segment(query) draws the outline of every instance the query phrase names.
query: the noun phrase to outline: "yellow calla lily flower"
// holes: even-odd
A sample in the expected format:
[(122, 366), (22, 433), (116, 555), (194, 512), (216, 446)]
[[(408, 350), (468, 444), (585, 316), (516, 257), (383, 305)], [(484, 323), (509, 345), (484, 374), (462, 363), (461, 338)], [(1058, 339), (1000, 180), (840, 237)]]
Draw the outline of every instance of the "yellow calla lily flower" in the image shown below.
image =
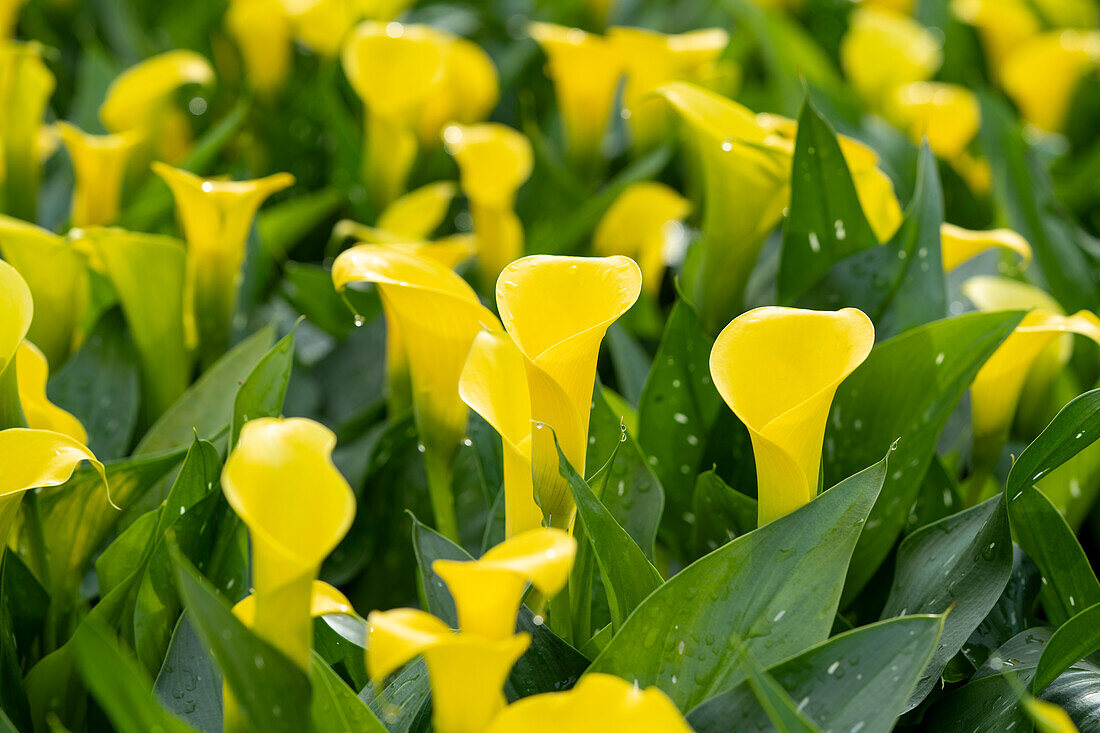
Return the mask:
[(655, 686), (643, 689), (614, 675), (593, 673), (584, 675), (570, 691), (532, 695), (510, 705), (494, 718), (486, 733), (558, 733), (562, 731), (573, 733), (603, 733), (607, 731), (630, 731), (634, 733), (691, 733), (691, 729), (669, 697)]
[(419, 257), (392, 246), (378, 245), (360, 245), (341, 253), (334, 263), (332, 273), (334, 285), (339, 292), (353, 282), (376, 283), (387, 322), (388, 351), (395, 351), (394, 335), (399, 337), (408, 356), (415, 418), (424, 454), (434, 512), (439, 531), (452, 538), (458, 538), (451, 485), (451, 466), (458, 446), (464, 435), (468, 412), (458, 393), (459, 377), (475, 336), (484, 328), (500, 328), (497, 318), (480, 303), (471, 287), (446, 266), (425, 257)]
[(30, 341), (22, 341), (16, 355), (16, 370), (19, 398), (28, 428), (50, 431), (67, 436), (81, 444), (87, 444), (87, 434), (80, 421), (68, 412), (50, 402), (46, 393), (46, 386), (49, 373), (48, 363), (45, 356)]
[(658, 294), (666, 264), (667, 244), (682, 221), (691, 211), (691, 203), (668, 185), (651, 181), (643, 181), (627, 186), (607, 210), (597, 226), (593, 238), (593, 252), (603, 256), (619, 254), (630, 257), (639, 263), (644, 291), (652, 298)]
[(1084, 75), (1100, 66), (1100, 31), (1061, 30), (1044, 33), (1030, 39), (1008, 54), (1003, 64), (1001, 77), (1005, 92), (1015, 103), (1026, 120), (1037, 127), (1050, 132), (1060, 132), (1073, 94)]
[(421, 187), (393, 201), (379, 216), (376, 223), (377, 228), (412, 242), (426, 241), (442, 222), (448, 211), (459, 188), (453, 181), (438, 181)]
[(470, 126), (451, 125), (442, 132), (447, 150), (454, 158), (459, 168), (462, 187), (468, 198), (478, 250), (479, 270), (483, 284), (493, 283), (503, 268), (523, 254), (523, 226), (513, 209), (516, 191), (530, 176), (533, 166), (533, 153), (530, 143), (522, 133), (499, 123), (484, 123)]
[(459, 393), (464, 402), (488, 422), (501, 435), (503, 450), (503, 477), (505, 497), (505, 537), (509, 538), (542, 524), (542, 512), (535, 500), (531, 464), (531, 438), (532, 430), (529, 392), (524, 358), (508, 334), (502, 331), (482, 331), (475, 338), (460, 378)]
[(18, 272), (9, 264), (0, 259), (0, 429), (11, 427), (22, 427), (27, 423), (18, 402), (19, 397), (16, 367), (16, 355), (32, 323), (34, 308), (31, 292)]
[(421, 143), (427, 147), (438, 145), (442, 131), (451, 123), (470, 124), (485, 120), (499, 101), (499, 81), (496, 69), (489, 55), (475, 42), (432, 29), (438, 37), (437, 41), (443, 49), (443, 76), (439, 81), (435, 92), (429, 96), (420, 112), (420, 119), (417, 128)]
[(843, 38), (840, 47), (840, 60), (846, 76), (871, 108), (879, 109), (887, 103), (896, 88), (907, 83), (927, 80), (937, 71), (942, 62), (941, 45), (929, 31), (907, 15), (872, 7), (859, 7), (852, 12), (848, 31)]
[[(635, 303), (641, 291), (641, 272), (633, 260), (621, 256), (594, 258), (533, 255), (512, 263), (502, 271), (495, 292), (502, 323), (524, 357), (532, 419), (553, 428), (563, 453), (574, 467), (585, 466), (590, 408), (599, 348), (608, 327)], [(571, 525), (575, 509), (569, 488), (559, 472), (559, 459), (552, 432), (537, 425), (532, 437), (532, 463), (535, 497), (550, 526), (566, 529)]]
[(36, 199), (40, 180), (42, 162), (39, 156), (39, 134), (49, 99), (55, 87), (55, 80), (42, 58), (41, 47), (35, 43), (24, 43), (4, 39), (0, 41), (0, 142), (2, 146), (3, 174), (0, 178), (0, 205), (3, 211), (28, 221), (36, 220), (37, 203)]
[(817, 494), (823, 436), (834, 393), (841, 382), (865, 360), (874, 344), (874, 328), (869, 318), (854, 307), (837, 311), (817, 311), (780, 307), (765, 307), (752, 310), (734, 319), (719, 335), (710, 354), (710, 373), (722, 398), (749, 430), (757, 466), (759, 524), (764, 524), (785, 515), (810, 501)]
[(951, 161), (963, 154), (980, 127), (980, 109), (978, 101), (974, 93), (962, 86), (937, 82), (918, 81), (900, 86), (895, 91), (889, 111), (891, 118), (918, 144), (926, 137), (935, 155)]
[(668, 134), (670, 123), (669, 112), (660, 99), (653, 96), (652, 92), (662, 85), (676, 81), (693, 81), (699, 83), (729, 43), (729, 35), (724, 29), (712, 28), (675, 35), (668, 35), (640, 28), (614, 27), (607, 31), (608, 41), (623, 60), (626, 78), (623, 94), (624, 114), (632, 132), (632, 143), (636, 149), (647, 149), (652, 147)]
[(1025, 694), (1020, 703), (1035, 725), (1035, 730), (1041, 733), (1080, 733), (1078, 729), (1065, 709), (1054, 703), (1042, 700)]
[(287, 17), (291, 20), (296, 38), (319, 54), (331, 58), (338, 54), (344, 40), (355, 25), (367, 15), (369, 3), (362, 0), (280, 0)]
[(370, 613), (367, 620), (370, 628), (367, 652), (367, 667), (372, 680), (379, 682), (415, 656), (422, 656), (427, 664), (432, 692), (433, 726), (438, 733), (482, 733), (493, 718), (506, 704), (502, 689), (512, 667), (530, 645), (530, 635), (523, 633), (503, 639), (488, 639), (472, 633), (455, 633), (436, 617), (416, 609), (395, 609), (390, 611)]
[(271, 95), (281, 87), (289, 74), (293, 61), (293, 38), (292, 23), (281, 0), (231, 0), (225, 16), (226, 28), (239, 48), (250, 85), (261, 95)]
[(553, 596), (565, 586), (575, 558), (577, 544), (571, 535), (561, 530), (540, 527), (515, 535), (487, 551), (479, 560), (469, 561), (436, 560), (432, 565), (432, 570), (443, 579), (454, 598), (460, 629), (465, 633), (473, 633), (489, 639), (506, 639), (513, 635), (523, 592), (528, 582), (545, 597)]
[(252, 581), (254, 588), (254, 631), (308, 671), (312, 645), (311, 601), (314, 583), (322, 561), (336, 546), (350, 527), (355, 513), (355, 494), (332, 462), (331, 454), (336, 442), (335, 434), (320, 424), (304, 418), (262, 418), (244, 423), (238, 442), (225, 464), (221, 482), (226, 499), (250, 531), (252, 554)]
[(568, 153), (575, 162), (591, 164), (603, 158), (600, 146), (610, 120), (615, 93), (622, 73), (621, 61), (614, 47), (603, 37), (578, 29), (547, 23), (533, 23), (528, 26), (528, 33), (541, 47), (548, 59), (548, 74), (554, 86)]
[(71, 209), (71, 227), (82, 227), (112, 224), (118, 217), (120, 196), (128, 162), (132, 152), (141, 141), (141, 132), (133, 130), (119, 134), (91, 135), (66, 122), (58, 122), (55, 126), (58, 135), (68, 151), (74, 170), (74, 185)]
[(205, 57), (194, 51), (180, 49), (166, 52), (140, 62), (124, 71), (113, 81), (99, 110), (100, 117), (108, 132), (119, 133), (136, 129), (141, 131), (145, 140), (154, 145), (157, 156), (172, 162), (181, 160), (190, 144), (190, 131), (188, 123), (172, 105), (174, 96), (179, 89), (188, 85), (210, 85), (215, 79), (214, 69)]
[(27, 0), (6, 0), (0, 4), (0, 36), (5, 38), (13, 36), (16, 27), (20, 13)]
[(1020, 268), (1026, 267), (1032, 259), (1032, 249), (1026, 240), (1016, 232), (1008, 229), (999, 229), (982, 231), (970, 230), (945, 222), (940, 228), (943, 265), (946, 271), (951, 271), (969, 259), (989, 249), (998, 248), (1018, 254), (1021, 260)]
[(153, 171), (167, 183), (175, 198), (178, 216), (187, 244), (187, 276), (185, 284), (185, 322), (189, 341), (202, 349), (204, 363), (210, 363), (228, 347), (231, 317), (235, 302), (248, 235), (257, 211), (267, 197), (294, 184), (294, 177), (287, 173), (279, 173), (259, 179), (243, 181), (211, 181), (158, 161), (153, 163)]
[[(311, 585), (310, 606), (310, 617), (315, 618), (326, 615), (349, 615), (354, 613), (351, 603), (341, 591), (325, 582), (318, 580), (314, 580)], [(250, 628), (254, 625), (256, 610), (256, 594), (250, 594), (235, 604), (232, 610), (235, 616), (244, 624)]]

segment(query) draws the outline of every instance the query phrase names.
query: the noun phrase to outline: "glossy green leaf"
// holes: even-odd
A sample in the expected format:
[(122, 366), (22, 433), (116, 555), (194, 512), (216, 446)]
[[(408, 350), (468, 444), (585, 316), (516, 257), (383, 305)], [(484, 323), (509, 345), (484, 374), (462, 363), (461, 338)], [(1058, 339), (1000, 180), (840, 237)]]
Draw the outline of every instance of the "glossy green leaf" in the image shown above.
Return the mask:
[(231, 436), (229, 446), (234, 446), (245, 422), (262, 417), (276, 417), (281, 414), (294, 361), (294, 332), (292, 331), (273, 346), (256, 365), (237, 391), (233, 406)]
[(728, 543), (678, 573), (641, 604), (590, 667), (590, 671), (617, 674), (645, 686), (655, 685), (665, 691), (681, 709), (688, 709), (743, 680), (744, 673), (728, 638), (740, 639), (760, 664), (770, 665), (828, 637), (853, 548), (885, 478), (887, 467), (885, 459), (844, 481), (792, 513)]
[(760, 668), (746, 652), (741, 659), (747, 674), (747, 683), (759, 705), (764, 711), (768, 719), (777, 729), (786, 733), (820, 733), (820, 729), (806, 717), (796, 705), (787, 692), (769, 673)]
[(222, 730), (223, 694), (222, 679), (207, 648), (200, 638), (190, 619), (190, 614), (185, 612), (179, 620), (153, 687), (153, 691), (163, 707), (203, 733), (218, 733)]
[(1013, 568), (1005, 589), (993, 608), (967, 641), (963, 651), (967, 659), (976, 666), (983, 664), (994, 651), (1014, 636), (1034, 625), (1033, 615), (1040, 590), (1041, 578), (1038, 568), (1017, 545), (1013, 545)]
[(693, 512), (695, 520), (692, 526), (691, 545), (695, 555), (700, 556), (716, 549), (735, 537), (749, 532), (756, 528), (758, 517), (757, 501), (729, 487), (715, 471), (711, 470), (699, 475), (696, 479), (693, 502)]
[(256, 224), (260, 241), (266, 255), (276, 261), (281, 261), (294, 246), (307, 235), (335, 213), (344, 201), (344, 193), (336, 188), (329, 187), (324, 189), (295, 197), (267, 207), (257, 215)]
[(1032, 691), (1037, 694), (1042, 693), (1055, 678), (1077, 661), (1100, 650), (1100, 603), (1083, 610), (1068, 620), (1057, 629), (1043, 650), (1032, 685)]
[(310, 704), (310, 715), (311, 729), (317, 733), (385, 733), (386, 728), (366, 704), (331, 669), (315, 652), (312, 659), (312, 668), (310, 680), (312, 685), (312, 696)]

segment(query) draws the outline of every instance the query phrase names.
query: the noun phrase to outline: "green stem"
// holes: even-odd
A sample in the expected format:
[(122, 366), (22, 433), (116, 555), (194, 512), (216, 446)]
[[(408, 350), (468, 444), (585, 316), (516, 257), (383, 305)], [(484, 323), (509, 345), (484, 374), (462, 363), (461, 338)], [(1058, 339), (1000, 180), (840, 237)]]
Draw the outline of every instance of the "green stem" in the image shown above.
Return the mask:
[(42, 520), (38, 505), (38, 496), (36, 490), (26, 491), (23, 503), (24, 522), (27, 528), (27, 537), (29, 545), (29, 564), (32, 570), (45, 588), (51, 588), (51, 582), (49, 564)]
[(429, 448), (424, 451), (425, 466), (430, 499), (437, 530), (446, 537), (457, 543), (460, 543), (452, 481), (453, 475), (451, 461), (439, 455)]

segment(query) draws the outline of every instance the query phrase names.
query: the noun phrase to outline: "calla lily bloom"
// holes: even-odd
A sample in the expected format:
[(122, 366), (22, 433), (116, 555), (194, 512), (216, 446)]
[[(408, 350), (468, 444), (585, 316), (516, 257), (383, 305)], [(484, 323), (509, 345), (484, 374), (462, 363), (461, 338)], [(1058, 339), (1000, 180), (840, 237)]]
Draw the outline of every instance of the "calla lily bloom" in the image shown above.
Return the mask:
[(469, 561), (436, 560), (432, 565), (432, 570), (443, 579), (455, 601), (459, 625), (464, 633), (472, 633), (493, 640), (507, 639), (514, 634), (517, 614), (525, 587), (529, 581), (544, 597), (553, 596), (565, 586), (575, 557), (577, 542), (565, 531), (549, 528), (535, 528), (514, 536), (487, 551), (479, 560)]
[(976, 96), (966, 88), (958, 85), (935, 82), (918, 81), (900, 86), (895, 90), (890, 115), (908, 134), (913, 141), (919, 144), (922, 139), (927, 138), (932, 151), (940, 157), (950, 161), (963, 154), (980, 127), (980, 108)]
[(26, 420), (20, 407), (16, 367), (16, 355), (32, 323), (34, 308), (31, 292), (18, 272), (9, 264), (0, 259), (0, 429), (11, 427), (22, 427), (26, 425)]
[(109, 132), (118, 133), (137, 129), (142, 133), (143, 139), (154, 145), (157, 157), (173, 162), (181, 160), (189, 147), (191, 135), (188, 122), (173, 104), (175, 93), (186, 85), (209, 85), (215, 80), (214, 70), (205, 57), (193, 51), (185, 50), (173, 50), (147, 59), (127, 69), (114, 80), (99, 111), (101, 120)]
[(623, 70), (619, 55), (607, 39), (581, 30), (548, 23), (533, 23), (527, 28), (531, 37), (538, 42), (548, 59), (548, 74), (553, 82), (568, 152), (574, 163), (590, 165), (602, 158), (600, 146), (610, 120), (615, 93)]
[(271, 95), (281, 87), (289, 73), (293, 62), (293, 33), (291, 21), (281, 0), (231, 0), (225, 16), (226, 28), (235, 41), (240, 51), (249, 83), (260, 95)]
[(597, 226), (593, 239), (593, 252), (605, 256), (618, 254), (630, 257), (639, 263), (644, 289), (647, 295), (654, 298), (658, 294), (666, 264), (666, 254), (669, 242), (673, 239), (683, 220), (692, 211), (690, 202), (669, 186), (657, 182), (643, 181), (627, 186), (608, 209)]
[(120, 196), (130, 155), (141, 140), (141, 132), (133, 130), (119, 134), (91, 135), (66, 122), (58, 122), (55, 126), (58, 134), (68, 151), (74, 171), (74, 185), (71, 209), (71, 227), (82, 227), (113, 224), (118, 217)]
[(459, 166), (462, 187), (468, 198), (478, 250), (478, 261), (482, 282), (487, 285), (494, 282), (502, 269), (523, 254), (523, 226), (513, 209), (516, 191), (530, 175), (533, 167), (533, 155), (530, 143), (522, 133), (497, 123), (485, 123), (471, 126), (451, 125), (442, 132), (448, 150)]
[(942, 63), (941, 45), (927, 29), (908, 16), (879, 8), (861, 7), (852, 12), (848, 31), (842, 40), (840, 48), (840, 60), (846, 76), (871, 108), (880, 109), (890, 100), (895, 89), (905, 84), (929, 79)]
[[(327, 615), (352, 615), (354, 611), (350, 602), (343, 593), (326, 582), (314, 580), (311, 586), (310, 605), (310, 616), (314, 618)], [(234, 614), (241, 622), (250, 627), (254, 624), (256, 612), (256, 594), (250, 594), (235, 604), (232, 610)]]
[(597, 673), (586, 674), (570, 691), (532, 695), (510, 705), (495, 717), (485, 733), (558, 733), (562, 731), (573, 733), (603, 733), (607, 731), (630, 731), (634, 733), (688, 733), (692, 730), (669, 697), (655, 686), (643, 689), (616, 676)]
[(50, 402), (46, 393), (46, 388), (49, 371), (48, 363), (45, 356), (30, 341), (22, 341), (16, 355), (16, 370), (19, 399), (28, 427), (58, 433), (69, 437), (81, 444), (87, 444), (87, 434), (80, 421), (68, 412)]
[(626, 77), (623, 98), (624, 115), (629, 122), (634, 148), (644, 150), (652, 147), (668, 134), (670, 126), (669, 111), (662, 102), (652, 94), (658, 87), (676, 81), (689, 81), (700, 83), (711, 65), (715, 63), (729, 42), (729, 35), (724, 29), (712, 28), (675, 35), (668, 35), (639, 28), (613, 27), (608, 30), (607, 38), (623, 61)]
[(447, 213), (458, 190), (457, 185), (452, 181), (438, 181), (421, 187), (399, 198), (386, 207), (379, 216), (376, 223), (377, 228), (409, 241), (426, 241), (442, 222)]
[(496, 69), (489, 55), (477, 43), (425, 26), (434, 34), (443, 51), (443, 75), (434, 93), (429, 96), (420, 112), (417, 128), (421, 144), (427, 147), (438, 146), (443, 129), (454, 123), (471, 124), (485, 120), (499, 101), (499, 81)]
[(1051, 132), (1061, 131), (1073, 95), (1084, 75), (1100, 66), (1100, 31), (1061, 30), (1037, 35), (1015, 49), (1006, 57), (1002, 70), (1001, 80), (1006, 93), (1016, 104), (1027, 121), (1039, 128)]
[(27, 0), (6, 0), (0, 4), (0, 37), (8, 38), (12, 36), (16, 27), (20, 13)]
[(505, 537), (512, 537), (520, 533), (541, 526), (542, 512), (534, 498), (531, 457), (532, 430), (529, 392), (524, 358), (508, 334), (502, 331), (482, 331), (475, 338), (459, 381), (459, 393), (464, 402), (494, 427), (501, 437), (503, 446), (503, 477), (505, 497)]
[(530, 636), (525, 633), (502, 639), (490, 639), (471, 633), (456, 633), (434, 616), (415, 609), (395, 609), (383, 612), (375, 611), (368, 616), (369, 632), (367, 667), (372, 680), (379, 682), (416, 656), (422, 656), (427, 664), (432, 692), (433, 726), (438, 733), (482, 733), (493, 718), (506, 704), (502, 689), (512, 667), (530, 645)]
[(940, 230), (943, 265), (946, 271), (952, 270), (976, 255), (993, 248), (998, 248), (1017, 254), (1021, 261), (1021, 268), (1026, 267), (1032, 259), (1032, 249), (1026, 240), (1016, 232), (1008, 229), (999, 229), (983, 231), (970, 230), (948, 223), (943, 223)]
[(0, 39), (0, 143), (2, 147), (2, 180), (0, 184), (0, 205), (3, 211), (28, 221), (36, 221), (37, 195), (41, 174), (41, 160), (39, 154), (39, 135), (49, 98), (55, 88), (55, 80), (42, 58), (41, 47), (37, 44)]
[(331, 454), (336, 442), (335, 434), (323, 426), (305, 418), (263, 418), (246, 422), (222, 473), (222, 489), (229, 503), (250, 531), (252, 554), (252, 580), (255, 591), (253, 627), (257, 634), (279, 649), (302, 668), (309, 670), (312, 644), (311, 599), (320, 564), (346, 534), (355, 515), (355, 497), (347, 482), (332, 463)]
[(752, 441), (757, 468), (759, 524), (764, 524), (785, 515), (810, 501), (817, 494), (823, 436), (834, 394), (840, 383), (866, 359), (874, 343), (874, 328), (869, 318), (858, 309), (846, 308), (839, 311), (817, 311), (780, 307), (765, 307), (752, 310), (733, 320), (719, 335), (710, 354), (710, 371), (716, 388), (726, 403), (747, 427)]
[[(591, 399), (600, 344), (608, 327), (635, 303), (641, 291), (641, 272), (633, 260), (621, 256), (594, 258), (533, 255), (510, 264), (502, 271), (495, 292), (502, 323), (523, 355), (530, 398), (530, 415), (538, 423), (532, 437), (532, 463), (535, 497), (550, 527), (570, 528), (575, 509), (569, 487), (559, 473), (559, 462), (554, 433), (566, 458), (577, 468), (585, 465)], [(543, 423), (554, 430), (539, 429)]]
[(155, 161), (152, 168), (168, 185), (175, 198), (178, 216), (187, 244), (187, 277), (185, 285), (185, 319), (189, 340), (201, 348), (204, 363), (211, 363), (228, 347), (231, 321), (248, 235), (257, 210), (269, 196), (294, 184), (294, 177), (287, 173), (279, 173), (260, 179), (241, 181), (213, 181)]
[(457, 448), (465, 433), (467, 410), (458, 393), (459, 378), (474, 338), (482, 329), (499, 329), (499, 320), (481, 304), (470, 286), (446, 266), (425, 257), (418, 257), (396, 247), (380, 245), (360, 245), (341, 253), (334, 262), (332, 276), (336, 290), (341, 291), (351, 282), (376, 283), (386, 317), (390, 352), (394, 349), (394, 336), (399, 337), (408, 356), (415, 418), (424, 453), (433, 507), (438, 528), (449, 537), (458, 538), (451, 485), (452, 464)]

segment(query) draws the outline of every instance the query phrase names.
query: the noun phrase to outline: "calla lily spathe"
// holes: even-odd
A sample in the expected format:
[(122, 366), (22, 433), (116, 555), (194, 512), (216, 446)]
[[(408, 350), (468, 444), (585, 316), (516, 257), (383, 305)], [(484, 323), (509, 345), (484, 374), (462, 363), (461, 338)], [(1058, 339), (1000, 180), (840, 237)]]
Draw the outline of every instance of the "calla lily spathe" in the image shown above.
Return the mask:
[(39, 430), (46, 430), (66, 436), (81, 444), (88, 443), (86, 431), (78, 419), (68, 412), (49, 401), (46, 390), (49, 368), (46, 358), (31, 342), (24, 340), (20, 345), (15, 358), (19, 400), (28, 427)]
[(294, 183), (294, 177), (287, 173), (279, 173), (259, 179), (243, 181), (226, 181), (208, 180), (158, 161), (153, 163), (153, 169), (169, 186), (175, 199), (178, 217), (187, 243), (187, 277), (185, 283), (185, 324), (190, 344), (199, 347), (204, 365), (211, 363), (227, 349), (229, 343), (230, 326), (248, 235), (257, 210), (268, 197)]
[(589, 168), (602, 158), (601, 145), (604, 134), (610, 121), (616, 88), (623, 71), (620, 57), (610, 42), (604, 37), (581, 30), (548, 23), (532, 23), (528, 28), (529, 35), (540, 45), (548, 60), (548, 75), (553, 83), (568, 153), (575, 164)]
[(942, 63), (941, 45), (932, 33), (907, 15), (875, 7), (859, 7), (849, 17), (849, 28), (842, 40), (840, 48), (840, 61), (846, 76), (872, 109), (881, 109), (888, 104), (895, 90), (902, 85), (931, 78)]
[(311, 597), (321, 563), (349, 530), (355, 513), (355, 497), (347, 482), (332, 463), (331, 454), (336, 442), (335, 434), (320, 424), (304, 418), (263, 418), (246, 422), (224, 468), (221, 483), (226, 499), (247, 527), (251, 539), (254, 598), (254, 631), (308, 671), (312, 646)]
[(980, 128), (980, 107), (976, 97), (970, 90), (958, 85), (938, 82), (917, 81), (897, 87), (887, 107), (891, 117), (918, 145), (925, 137), (936, 156), (952, 161), (962, 155)]
[(607, 210), (597, 226), (593, 238), (593, 251), (600, 256), (624, 255), (638, 262), (642, 275), (643, 289), (649, 297), (657, 297), (666, 265), (666, 256), (682, 222), (691, 211), (691, 203), (668, 185), (652, 181), (644, 181), (628, 185)]
[(530, 645), (530, 636), (525, 633), (502, 639), (490, 639), (471, 633), (456, 633), (436, 617), (416, 609), (396, 609), (384, 612), (374, 611), (367, 617), (370, 631), (366, 665), (372, 680), (379, 682), (415, 656), (422, 656), (426, 662), (431, 682), (433, 726), (438, 733), (482, 733), (493, 718), (506, 704), (502, 689), (512, 667)]
[(532, 695), (517, 701), (506, 708), (494, 720), (485, 733), (604, 733), (608, 731), (630, 731), (634, 733), (688, 733), (692, 730), (671, 700), (657, 686), (643, 689), (616, 676), (597, 673), (586, 674), (570, 691)]
[[(354, 613), (351, 603), (338, 589), (323, 581), (316, 580), (311, 584), (310, 607), (310, 615), (314, 618), (326, 615), (349, 615)], [(254, 624), (256, 611), (256, 594), (250, 594), (235, 604), (232, 610), (234, 614), (241, 622), (250, 627)]]
[[(497, 283), (496, 298), (501, 320), (524, 358), (530, 401), (530, 416), (537, 424), (532, 436), (532, 463), (535, 497), (550, 527), (570, 528), (575, 509), (569, 487), (559, 473), (559, 461), (554, 434), (566, 458), (577, 468), (585, 465), (590, 408), (599, 348), (607, 328), (636, 302), (641, 290), (641, 273), (635, 261), (621, 256), (598, 258), (533, 255), (512, 263), (502, 271)], [(540, 428), (543, 423), (555, 431)]]
[(530, 143), (522, 133), (499, 123), (484, 123), (470, 126), (451, 125), (442, 132), (447, 150), (454, 158), (459, 168), (462, 187), (467, 196), (478, 250), (478, 261), (481, 280), (486, 285), (494, 283), (504, 266), (522, 256), (524, 237), (522, 222), (513, 210), (516, 191), (530, 176), (533, 166), (533, 154)]
[[(360, 245), (341, 253), (334, 262), (332, 275), (336, 290), (341, 291), (353, 282), (374, 283), (378, 287), (389, 330), (398, 333), (408, 355), (414, 410), (420, 440), (424, 448), (425, 463), (437, 526), (447, 537), (458, 538), (451, 484), (452, 462), (465, 431), (468, 412), (458, 393), (459, 378), (474, 338), (483, 329), (500, 329), (499, 320), (481, 304), (470, 286), (446, 266), (425, 257), (419, 257), (395, 247), (382, 245)], [(388, 346), (395, 344), (391, 335)]]
[(39, 138), (48, 101), (55, 87), (55, 79), (42, 58), (42, 48), (37, 44), (0, 39), (0, 146), (3, 175), (0, 179), (0, 210), (28, 221), (36, 221), (38, 188), (41, 177), (41, 166)]
[(438, 181), (421, 187), (397, 199), (384, 209), (376, 221), (377, 228), (409, 242), (427, 241), (444, 219), (458, 191), (458, 186), (452, 181)]
[(122, 187), (131, 153), (141, 141), (141, 131), (131, 130), (120, 134), (92, 135), (67, 122), (58, 122), (55, 126), (58, 135), (68, 151), (74, 172), (74, 184), (70, 216), (72, 227), (83, 227), (113, 224), (118, 217)]
[(940, 230), (943, 264), (945, 271), (951, 271), (969, 259), (989, 249), (997, 248), (1019, 255), (1021, 269), (1026, 268), (1032, 258), (1032, 249), (1026, 240), (1015, 231), (1008, 229), (982, 230), (970, 230), (948, 223), (943, 223)]
[(874, 344), (874, 328), (869, 318), (858, 309), (846, 308), (839, 311), (817, 311), (780, 307), (765, 307), (752, 310), (733, 320), (719, 335), (710, 354), (710, 372), (719, 394), (749, 430), (757, 466), (759, 524), (764, 524), (787, 514), (810, 501), (817, 494), (824, 429), (835, 392), (841, 382), (865, 360)]
[(34, 307), (31, 292), (18, 272), (9, 264), (0, 259), (0, 429), (26, 426), (26, 421), (20, 406), (16, 367), (16, 356), (20, 346), (27, 334), (33, 319)]
[(282, 86), (290, 71), (293, 61), (293, 30), (292, 23), (281, 0), (231, 0), (225, 16), (225, 27), (238, 45), (249, 83), (260, 95), (270, 96)]
[(1094, 73), (1100, 65), (1100, 31), (1060, 30), (1036, 35), (1012, 51), (1006, 58), (1001, 70), (1001, 80), (1005, 91), (1017, 106), (1026, 120), (1040, 129), (1052, 132), (1061, 132), (1073, 94), (1086, 73)]

